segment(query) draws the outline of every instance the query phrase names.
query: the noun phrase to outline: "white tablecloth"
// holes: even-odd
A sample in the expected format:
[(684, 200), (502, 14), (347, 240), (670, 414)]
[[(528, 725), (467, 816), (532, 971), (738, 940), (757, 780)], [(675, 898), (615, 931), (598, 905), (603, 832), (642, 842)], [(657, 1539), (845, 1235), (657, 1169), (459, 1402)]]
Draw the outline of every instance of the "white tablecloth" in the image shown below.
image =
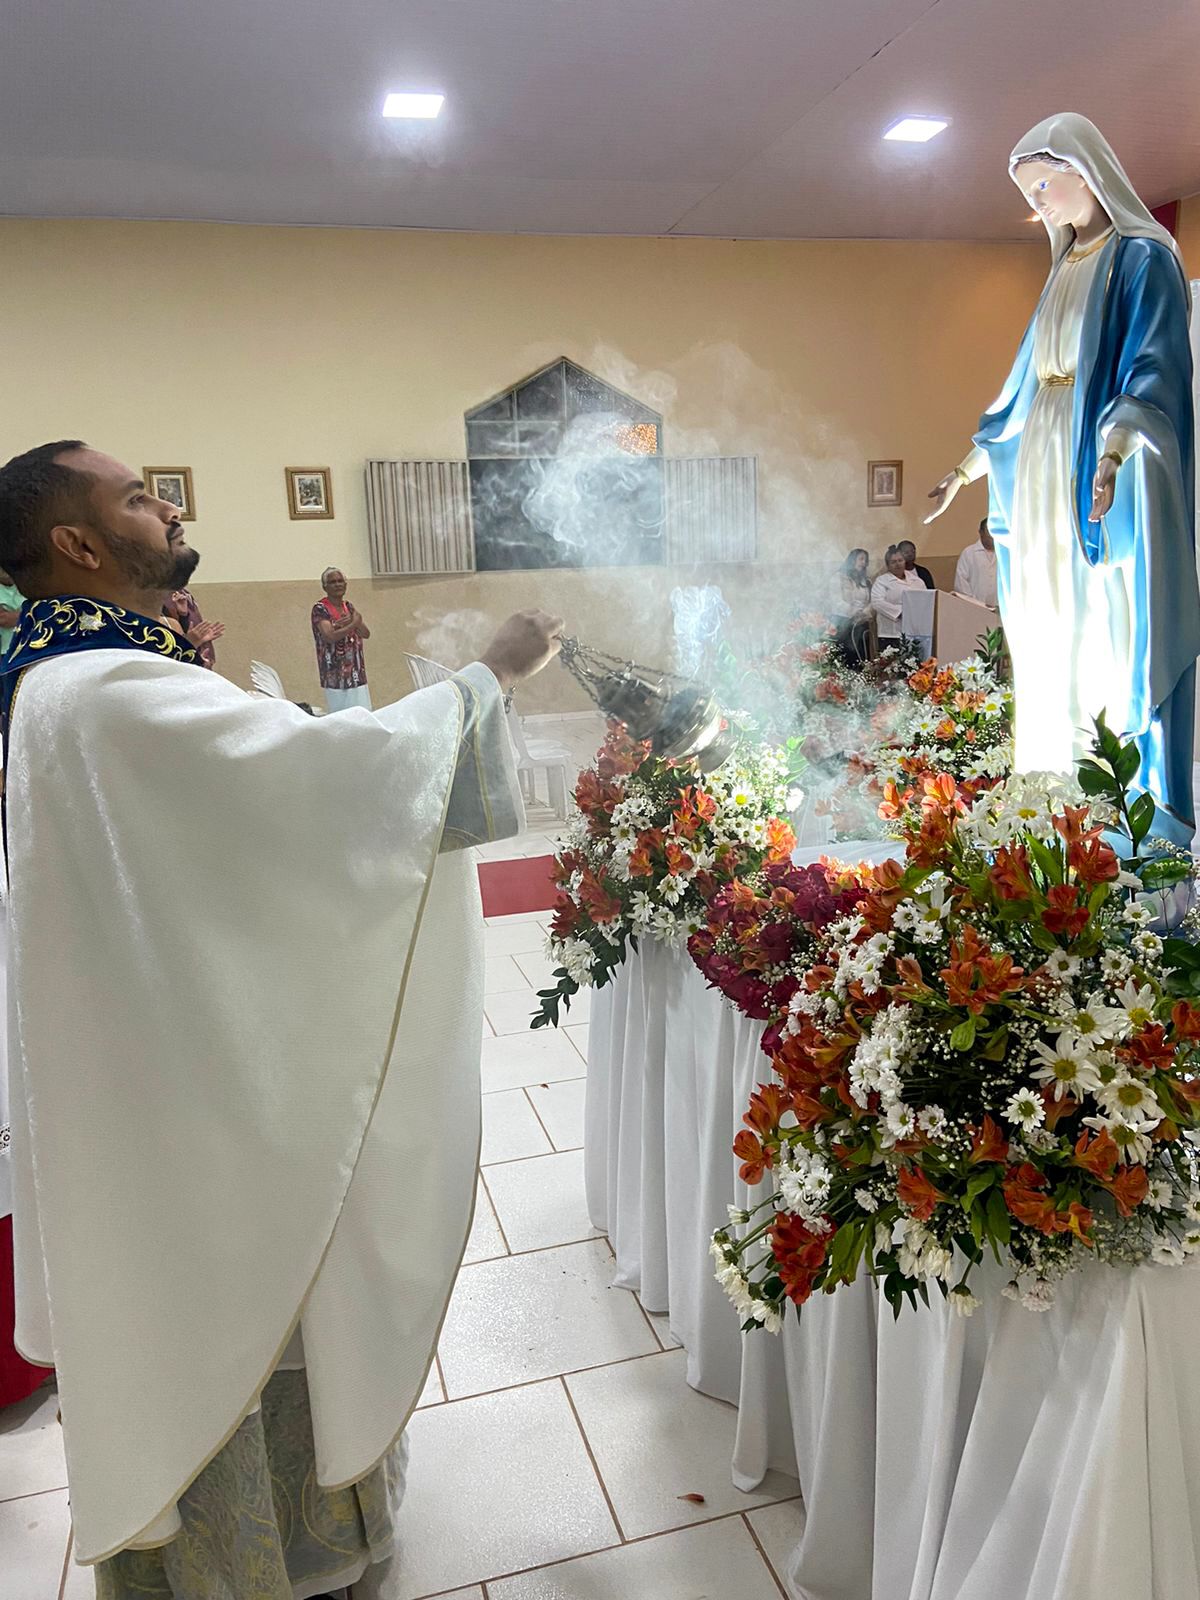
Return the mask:
[(746, 1205), (752, 1194), (739, 1180), (730, 1145), (755, 1084), (769, 1080), (769, 1062), (760, 1049), (761, 1024), (751, 1023), (709, 989), (686, 955), (647, 941), (592, 1003), (584, 1154), (590, 1219), (608, 1233), (617, 1255), (616, 1284), (638, 1290), (649, 1309), (668, 1312), (671, 1330), (686, 1350), (688, 1383), (702, 1392), (740, 1407), (731, 1476), (739, 1488), (752, 1490), (771, 1468), (799, 1477), (811, 1525), (828, 1533), (805, 1553), (804, 1573), (812, 1600), (864, 1600), (870, 1588), (874, 1469), (875, 1291), (867, 1282), (789, 1318), (783, 1335), (741, 1334), (738, 1318), (714, 1277), (708, 1246), (713, 1229), (725, 1221), (729, 1204)]

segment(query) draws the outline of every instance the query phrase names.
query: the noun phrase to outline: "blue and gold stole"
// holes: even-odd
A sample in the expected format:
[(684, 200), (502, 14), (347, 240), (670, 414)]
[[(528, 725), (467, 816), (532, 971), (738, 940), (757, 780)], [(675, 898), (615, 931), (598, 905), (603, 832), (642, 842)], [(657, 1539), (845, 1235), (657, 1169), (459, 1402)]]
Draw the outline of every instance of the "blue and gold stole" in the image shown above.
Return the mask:
[(74, 652), (99, 649), (139, 650), (193, 664), (200, 662), (197, 651), (161, 619), (152, 619), (118, 606), (83, 596), (62, 596), (46, 599), (28, 600), (23, 604), (8, 652), (0, 660), (0, 735), (6, 768), (11, 715), (17, 690), (25, 672), (38, 662)]

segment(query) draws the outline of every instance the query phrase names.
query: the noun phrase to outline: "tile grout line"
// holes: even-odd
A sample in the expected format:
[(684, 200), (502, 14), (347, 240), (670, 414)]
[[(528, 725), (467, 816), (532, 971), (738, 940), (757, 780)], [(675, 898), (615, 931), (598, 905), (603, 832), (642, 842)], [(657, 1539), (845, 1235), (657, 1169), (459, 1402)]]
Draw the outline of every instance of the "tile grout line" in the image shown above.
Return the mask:
[(68, 1538), (64, 1555), (57, 1596), (57, 1600), (63, 1600), (71, 1560), (73, 1545), (73, 1526), (68, 1531)]
[[(452, 1405), (466, 1401), (488, 1398), (526, 1388), (562, 1381), (572, 1376), (578, 1376), (631, 1364), (640, 1361), (657, 1359), (661, 1355), (674, 1354), (661, 1348), (634, 1355), (621, 1357), (582, 1368), (547, 1374), (540, 1377), (520, 1379), (512, 1383), (484, 1391), (476, 1391), (447, 1398), (443, 1403)], [(421, 1410), (431, 1410), (432, 1406), (425, 1406)]]
[(787, 1590), (781, 1578), (767, 1554), (754, 1528), (749, 1519), (749, 1513), (743, 1512), (740, 1516), (772, 1578), (784, 1600), (788, 1600)]
[(560, 1151), (541, 1117), (529, 1091), (532, 1085), (522, 1086), (522, 1091), (541, 1129), (551, 1146), (551, 1153), (567, 1153)]
[(0, 1505), (7, 1505), (16, 1503), (17, 1501), (42, 1497), (50, 1494), (59, 1493), (67, 1489), (69, 1485), (65, 1483), (61, 1485), (56, 1485), (49, 1488), (8, 1496), (0, 1496)]
[(441, 1388), (442, 1403), (448, 1402), (448, 1391), (446, 1385), (444, 1373), (441, 1362), (439, 1350), (435, 1349), (434, 1360), (439, 1383)]
[[(596, 1556), (634, 1547), (687, 1532), (694, 1528), (714, 1526), (719, 1523), (741, 1520), (745, 1514), (736, 1510), (711, 1516), (698, 1516), (693, 1520), (675, 1527), (626, 1539), (623, 1543), (604, 1545), (547, 1563), (495, 1574), (484, 1583), (468, 1584), (467, 1588), (484, 1587), (519, 1577), (533, 1575), (556, 1567), (570, 1565)], [(420, 1600), (446, 1600), (447, 1596), (458, 1594), (460, 1590), (443, 1590), (420, 1598)]]
[(479, 1182), (485, 1193), (504, 1246), (505, 1255), (510, 1257), (512, 1253), (506, 1233), (500, 1220), (499, 1215), (484, 1172), (481, 1167), (479, 1174)]
[(634, 1299), (645, 1321), (661, 1352), (665, 1353), (667, 1348), (663, 1343), (646, 1308), (642, 1303), (638, 1294), (634, 1291)]
[(621, 1545), (625, 1545), (627, 1540), (609, 1491), (601, 1473), (599, 1465), (572, 1396), (565, 1376), (560, 1376), (559, 1380), (593, 1470), (617, 1532)]

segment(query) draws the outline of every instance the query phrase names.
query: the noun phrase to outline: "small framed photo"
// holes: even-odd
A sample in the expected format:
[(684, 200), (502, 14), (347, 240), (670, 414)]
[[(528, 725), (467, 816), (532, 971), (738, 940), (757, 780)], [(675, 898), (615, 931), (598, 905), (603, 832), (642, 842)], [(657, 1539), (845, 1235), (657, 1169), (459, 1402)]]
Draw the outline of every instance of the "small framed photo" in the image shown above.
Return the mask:
[(327, 468), (286, 468), (285, 472), (291, 520), (331, 519), (334, 515), (331, 479), (331, 470)]
[(165, 501), (177, 508), (181, 521), (195, 521), (196, 515), (192, 470), (186, 467), (143, 467), (143, 478), (148, 492), (154, 497)]
[(872, 461), (868, 463), (868, 507), (900, 507), (902, 499), (903, 461)]

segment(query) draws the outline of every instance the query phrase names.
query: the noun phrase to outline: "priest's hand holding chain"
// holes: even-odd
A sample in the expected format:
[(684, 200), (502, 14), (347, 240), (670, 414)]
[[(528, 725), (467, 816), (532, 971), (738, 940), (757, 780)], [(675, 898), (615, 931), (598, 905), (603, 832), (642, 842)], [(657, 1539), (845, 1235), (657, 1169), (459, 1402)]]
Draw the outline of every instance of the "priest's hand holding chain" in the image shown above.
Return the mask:
[(514, 614), (500, 628), (480, 659), (493, 673), (505, 693), (509, 693), (520, 681), (542, 670), (561, 648), (563, 620), (539, 610), (530, 610)]

